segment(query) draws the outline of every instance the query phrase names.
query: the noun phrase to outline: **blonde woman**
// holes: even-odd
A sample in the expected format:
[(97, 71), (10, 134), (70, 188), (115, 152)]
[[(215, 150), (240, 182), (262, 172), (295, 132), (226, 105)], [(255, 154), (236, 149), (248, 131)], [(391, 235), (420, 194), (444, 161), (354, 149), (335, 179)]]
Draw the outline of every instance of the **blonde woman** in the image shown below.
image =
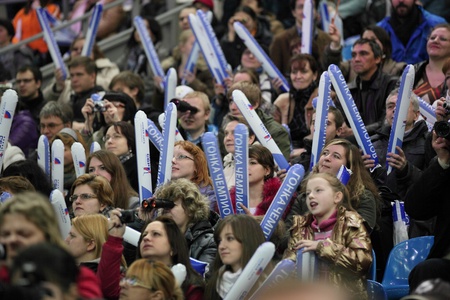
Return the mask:
[(128, 270), (125, 277), (121, 280), (120, 286), (121, 286), (120, 300), (144, 300), (148, 299), (169, 300), (183, 300), (184, 298), (183, 293), (178, 285), (172, 272), (168, 266), (161, 262), (147, 259), (139, 259), (132, 264)]
[[(106, 248), (102, 246), (107, 242), (108, 236), (108, 221), (106, 217), (100, 214), (87, 214), (76, 217), (72, 221), (72, 227), (69, 234), (65, 240), (69, 248), (69, 252), (73, 255), (80, 266), (84, 266), (90, 269), (96, 273), (101, 282), (101, 286), (102, 292), (105, 298), (117, 298), (117, 290), (111, 287), (110, 283), (112, 280), (111, 275), (118, 270), (122, 276), (125, 271), (126, 263), (123, 255), (119, 261), (108, 264), (104, 264), (100, 265), (100, 260), (104, 250), (107, 257), (109, 251), (114, 251), (115, 247), (108, 246)], [(118, 247), (122, 246), (120, 240)]]

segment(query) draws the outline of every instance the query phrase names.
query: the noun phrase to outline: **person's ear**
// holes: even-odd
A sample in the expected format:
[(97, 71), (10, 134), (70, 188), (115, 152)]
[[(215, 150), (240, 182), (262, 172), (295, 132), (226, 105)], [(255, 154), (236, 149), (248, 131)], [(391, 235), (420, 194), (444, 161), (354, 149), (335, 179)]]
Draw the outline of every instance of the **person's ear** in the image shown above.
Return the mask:
[(92, 240), (88, 243), (87, 248), (88, 253), (89, 251), (93, 251), (96, 247), (96, 244), (94, 240)]
[(248, 140), (248, 144), (251, 145), (254, 143), (256, 138), (255, 135), (250, 135)]
[(341, 133), (342, 135), (343, 127), (342, 126), (336, 129), (336, 136), (339, 137), (340, 137)]
[(151, 296), (150, 299), (155, 300), (162, 300), (164, 299), (164, 295), (162, 291), (158, 290), (154, 292), (153, 291)]
[(336, 192), (334, 198), (334, 203), (336, 204), (340, 203), (343, 199), (343, 193), (339, 191), (340, 192)]

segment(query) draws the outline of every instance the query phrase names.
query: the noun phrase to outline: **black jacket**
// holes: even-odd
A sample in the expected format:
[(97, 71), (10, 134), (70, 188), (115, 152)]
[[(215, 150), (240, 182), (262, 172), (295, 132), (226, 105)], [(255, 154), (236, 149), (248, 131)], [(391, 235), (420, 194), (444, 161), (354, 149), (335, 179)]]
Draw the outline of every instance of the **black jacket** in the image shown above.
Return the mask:
[(375, 171), (379, 175), (374, 179), (378, 182), (376, 183), (388, 186), (391, 190), (399, 195), (404, 200), (407, 189), (419, 179), (422, 172), (426, 165), (425, 156), (425, 146), (428, 133), (428, 128), (424, 120), (421, 120), (416, 122), (412, 130), (404, 138), (402, 148), (408, 161), (408, 164), (402, 172), (398, 172), (395, 168), (387, 177), (386, 170), (386, 159), (391, 127), (387, 126), (382, 127), (371, 139), (382, 168)]
[(190, 228), (186, 231), (185, 236), (189, 249), (189, 256), (195, 259), (212, 264), (214, 260), (217, 253), (217, 246), (214, 240), (214, 232), (210, 222), (206, 220), (207, 221), (201, 221), (195, 224)]

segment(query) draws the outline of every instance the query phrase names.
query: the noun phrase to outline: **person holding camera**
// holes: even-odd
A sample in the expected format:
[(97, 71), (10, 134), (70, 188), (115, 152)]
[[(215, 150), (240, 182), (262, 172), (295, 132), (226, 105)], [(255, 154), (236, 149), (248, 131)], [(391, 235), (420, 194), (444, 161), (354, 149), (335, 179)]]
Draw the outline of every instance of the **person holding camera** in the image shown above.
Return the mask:
[(104, 138), (105, 132), (105, 127), (119, 121), (134, 123), (134, 116), (137, 110), (136, 106), (132, 98), (126, 94), (121, 92), (110, 92), (106, 93), (91, 94), (86, 100), (81, 110), (84, 117), (84, 125), (81, 132), (85, 141), (89, 145), (94, 141), (99, 143), (103, 149), (105, 144)]
[[(449, 117), (448, 113), (444, 107), (442, 100), (437, 100), (436, 114), (438, 121), (435, 125), (432, 136), (432, 146), (436, 154), (437, 158), (433, 159), (427, 169), (423, 171), (422, 175), (419, 180), (419, 184), (412, 185), (406, 194), (405, 209), (406, 213), (412, 218), (420, 220), (426, 220), (436, 216), (436, 224), (434, 234), (434, 243), (426, 260), (418, 264), (411, 272), (409, 278), (410, 291), (414, 291), (419, 284), (424, 281), (430, 279), (440, 278), (445, 281), (450, 282), (450, 240), (448, 237), (450, 233), (450, 221), (448, 213), (450, 210), (450, 197), (448, 191), (448, 186), (450, 178), (450, 135), (448, 135), (450, 128), (448, 121)], [(444, 125), (447, 129), (447, 135), (443, 136), (443, 132), (436, 128)]]
[(155, 197), (159, 199), (167, 199), (170, 203), (172, 207), (162, 208), (158, 212), (173, 219), (178, 226), (185, 237), (189, 248), (189, 256), (193, 258), (210, 264), (211, 266), (217, 253), (217, 246), (214, 240), (213, 228), (210, 222), (210, 214), (215, 214), (209, 210), (209, 202), (207, 198), (201, 194), (197, 186), (192, 182), (183, 178), (170, 181), (156, 190)]

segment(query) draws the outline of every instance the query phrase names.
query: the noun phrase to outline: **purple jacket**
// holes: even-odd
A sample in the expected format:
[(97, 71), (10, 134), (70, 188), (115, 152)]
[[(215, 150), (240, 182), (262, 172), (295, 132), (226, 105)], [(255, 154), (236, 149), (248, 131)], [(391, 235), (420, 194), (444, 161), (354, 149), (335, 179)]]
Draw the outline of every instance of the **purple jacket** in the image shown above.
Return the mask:
[(29, 110), (23, 110), (18, 112), (14, 115), (10, 132), (9, 140), (11, 144), (19, 147), (23, 152), (27, 158), (31, 152), (32, 152), (36, 149), (39, 136), (38, 129), (37, 125), (32, 116)]

